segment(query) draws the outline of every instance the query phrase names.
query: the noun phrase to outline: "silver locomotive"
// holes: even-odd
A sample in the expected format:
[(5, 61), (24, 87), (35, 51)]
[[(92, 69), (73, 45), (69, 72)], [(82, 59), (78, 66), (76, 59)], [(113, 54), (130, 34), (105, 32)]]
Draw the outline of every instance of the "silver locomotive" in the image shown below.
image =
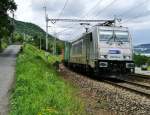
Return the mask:
[(66, 43), (65, 48), (64, 58), (65, 64), (74, 68), (76, 68), (83, 71), (90, 72), (95, 72), (93, 73), (98, 74), (101, 72), (119, 72), (130, 73), (134, 73), (134, 67), (133, 54), (132, 39), (130, 34), (128, 28), (120, 26), (111, 26), (99, 25), (91, 28), (88, 32), (84, 33), (81, 37), (74, 41), (69, 43), (70, 42)]

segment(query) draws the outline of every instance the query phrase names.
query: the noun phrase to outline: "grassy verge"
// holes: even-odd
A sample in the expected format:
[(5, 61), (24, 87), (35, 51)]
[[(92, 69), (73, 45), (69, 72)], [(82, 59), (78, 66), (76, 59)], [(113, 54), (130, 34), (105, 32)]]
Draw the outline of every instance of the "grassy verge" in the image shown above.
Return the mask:
[(150, 70), (150, 65), (148, 68), (149, 72)]
[(6, 47), (7, 49), (8, 44), (4, 42), (2, 41), (4, 40), (2, 40), (0, 52), (2, 52)]
[(75, 89), (68, 84), (67, 84), (62, 80), (57, 72), (53, 69), (52, 64), (55, 61), (61, 59), (58, 57), (51, 56), (50, 55), (49, 60), (50, 63), (46, 63), (45, 58), (44, 53), (45, 52), (37, 50), (35, 47), (28, 45), (27, 44), (23, 51), (19, 56), (17, 60), (16, 77), (16, 85), (12, 93), (11, 98), (11, 107), (10, 114), (13, 115), (79, 115), (84, 113), (84, 107), (82, 102), (75, 96), (74, 91), (76, 91), (76, 89)]

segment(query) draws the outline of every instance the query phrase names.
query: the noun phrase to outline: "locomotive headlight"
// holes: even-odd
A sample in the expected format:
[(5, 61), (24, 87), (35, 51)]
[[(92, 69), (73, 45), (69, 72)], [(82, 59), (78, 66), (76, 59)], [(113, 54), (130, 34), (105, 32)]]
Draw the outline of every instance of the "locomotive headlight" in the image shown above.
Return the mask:
[(104, 59), (105, 58), (102, 54), (100, 57), (100, 58)]
[(123, 58), (128, 60), (132, 57), (128, 56), (124, 56), (125, 57)]
[(107, 59), (107, 55), (101, 55), (100, 58), (103, 59)]
[(135, 66), (135, 64), (133, 63), (126, 63), (126, 68), (134, 68)]

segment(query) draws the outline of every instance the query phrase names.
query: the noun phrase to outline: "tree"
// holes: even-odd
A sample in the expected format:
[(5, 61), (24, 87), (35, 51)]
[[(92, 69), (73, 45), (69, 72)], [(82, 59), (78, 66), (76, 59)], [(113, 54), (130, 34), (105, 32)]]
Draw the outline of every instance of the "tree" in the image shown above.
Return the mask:
[(149, 58), (145, 56), (139, 55), (134, 55), (134, 60), (136, 65), (139, 67), (142, 65), (147, 63)]
[(24, 39), (24, 36), (23, 35), (16, 32), (15, 32), (13, 36), (14, 40), (13, 38), (13, 42), (16, 42), (23, 43)]
[(14, 0), (0, 0), (0, 50), (1, 48), (1, 39), (4, 37), (10, 36), (14, 29), (13, 24), (12, 26), (11, 20), (8, 14), (9, 11), (13, 12), (17, 9), (17, 5), (15, 4)]
[(147, 62), (150, 67), (150, 57)]

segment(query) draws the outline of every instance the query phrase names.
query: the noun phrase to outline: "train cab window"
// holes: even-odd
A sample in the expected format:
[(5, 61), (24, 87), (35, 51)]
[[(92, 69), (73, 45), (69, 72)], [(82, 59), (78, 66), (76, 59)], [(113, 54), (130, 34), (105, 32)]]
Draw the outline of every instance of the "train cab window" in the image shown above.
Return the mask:
[(106, 41), (110, 40), (113, 36), (113, 31), (101, 31), (100, 34), (100, 41)]
[(116, 31), (110, 30), (112, 31), (101, 31), (100, 34), (100, 41), (106, 41), (111, 42), (109, 41), (118, 42), (128, 42), (129, 40), (129, 36), (128, 32), (122, 31)]
[(128, 32), (117, 31), (115, 32), (116, 36), (116, 41), (118, 42), (122, 41), (120, 42), (128, 42), (129, 40), (129, 36)]

